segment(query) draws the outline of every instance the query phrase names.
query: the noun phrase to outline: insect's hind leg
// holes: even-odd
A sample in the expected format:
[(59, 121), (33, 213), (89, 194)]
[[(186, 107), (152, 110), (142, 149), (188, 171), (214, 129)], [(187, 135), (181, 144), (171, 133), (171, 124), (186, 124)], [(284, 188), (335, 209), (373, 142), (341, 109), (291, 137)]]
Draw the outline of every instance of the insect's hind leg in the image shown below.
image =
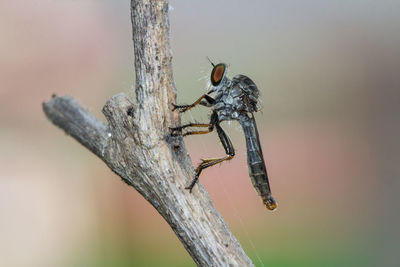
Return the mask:
[(227, 155), (225, 157), (208, 159), (202, 159), (202, 161), (196, 169), (196, 174), (190, 185), (184, 189), (188, 189), (191, 194), (193, 188), (197, 182), (202, 171), (203, 170), (207, 168), (223, 162), (224, 161), (231, 160), (235, 155), (235, 151), (233, 146), (229, 138), (222, 128), (220, 126), (218, 122), (215, 126), (219, 137)]

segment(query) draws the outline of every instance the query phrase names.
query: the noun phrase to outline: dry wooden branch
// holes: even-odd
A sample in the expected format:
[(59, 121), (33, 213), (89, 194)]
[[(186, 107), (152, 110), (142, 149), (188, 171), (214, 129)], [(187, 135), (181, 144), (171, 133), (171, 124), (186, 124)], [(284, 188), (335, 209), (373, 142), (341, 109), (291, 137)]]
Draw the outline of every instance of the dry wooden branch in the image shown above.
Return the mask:
[(171, 112), (171, 104), (175, 102), (176, 92), (172, 72), (172, 58), (169, 39), (168, 3), (164, 0), (132, 0), (131, 5), (136, 77), (136, 103), (123, 93), (112, 97), (103, 108), (103, 112), (108, 122), (108, 126), (91, 115), (70, 97), (54, 97), (43, 105), (44, 111), (49, 120), (61, 128), (104, 161), (110, 168), (143, 195), (157, 210), (168, 223), (192, 257), (199, 266), (254, 266), (251, 262), (211, 202), (207, 193), (201, 185), (196, 186), (191, 195), (184, 187), (192, 180), (194, 172), (191, 162), (181, 137), (170, 137), (169, 128), (180, 124), (179, 112)]

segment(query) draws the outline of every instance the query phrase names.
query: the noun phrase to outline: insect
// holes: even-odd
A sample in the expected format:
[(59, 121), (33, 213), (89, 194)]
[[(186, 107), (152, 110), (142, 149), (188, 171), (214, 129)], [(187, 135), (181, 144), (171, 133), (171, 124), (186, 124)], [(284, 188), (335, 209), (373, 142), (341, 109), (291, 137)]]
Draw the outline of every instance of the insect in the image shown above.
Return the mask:
[[(201, 105), (212, 108), (211, 118), (209, 123), (190, 123), (179, 127), (171, 128), (171, 135), (176, 136), (180, 135), (184, 136), (210, 133), (215, 129), (224, 148), (226, 156), (219, 158), (202, 159), (202, 161), (195, 170), (195, 177), (187, 188), (191, 193), (193, 188), (198, 180), (201, 173), (204, 169), (231, 159), (235, 156), (235, 150), (230, 139), (220, 125), (222, 121), (235, 120), (239, 122), (243, 129), (246, 140), (247, 156), (249, 175), (256, 190), (261, 197), (267, 209), (274, 210), (277, 206), (276, 201), (272, 197), (258, 132), (256, 122), (253, 113), (258, 111), (257, 105), (259, 94), (259, 90), (253, 81), (245, 75), (237, 75), (231, 79), (226, 76), (227, 65), (223, 63), (215, 64), (210, 61), (213, 67), (211, 74), (211, 90), (204, 94), (191, 105), (177, 105), (173, 104), (173, 109), (182, 112), (186, 112), (197, 105)], [(205, 129), (204, 130), (188, 131), (184, 129), (193, 127)], [(212, 98), (210, 94), (216, 94)]]

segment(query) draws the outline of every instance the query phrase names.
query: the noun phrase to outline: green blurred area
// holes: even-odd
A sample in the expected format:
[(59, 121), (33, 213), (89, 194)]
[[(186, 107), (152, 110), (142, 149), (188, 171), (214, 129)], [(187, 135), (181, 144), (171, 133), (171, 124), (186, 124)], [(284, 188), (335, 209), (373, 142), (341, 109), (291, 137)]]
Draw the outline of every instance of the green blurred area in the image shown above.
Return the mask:
[[(398, 248), (400, 216), (398, 210), (399, 197), (400, 75), (400, 37), (398, 33), (400, 2), (396, 1), (238, 1), (170, 1), (171, 42), (173, 50), (174, 79), (177, 86), (179, 103), (190, 103), (205, 92), (211, 66), (206, 58), (229, 63), (229, 75), (245, 74), (255, 81), (262, 94), (262, 110), (256, 115), (273, 193), (279, 204), (278, 210), (272, 213), (265, 211), (251, 184), (247, 170), (244, 139), (239, 127), (233, 123), (224, 125), (235, 146), (238, 155), (230, 162), (204, 172), (201, 180), (216, 206), (256, 266), (400, 266)], [(134, 78), (129, 1), (5, 1), (0, 4), (0, 160), (0, 266), (195, 266), (193, 261), (160, 215), (136, 192), (126, 185), (83, 147), (46, 121), (40, 105), (54, 93), (71, 95), (98, 117), (104, 120), (101, 110), (107, 99), (116, 93), (133, 91)], [(185, 141), (195, 165), (203, 157), (224, 155), (214, 132), (206, 137), (189, 137)], [(202, 107), (183, 115), (183, 121), (208, 121), (208, 110)]]

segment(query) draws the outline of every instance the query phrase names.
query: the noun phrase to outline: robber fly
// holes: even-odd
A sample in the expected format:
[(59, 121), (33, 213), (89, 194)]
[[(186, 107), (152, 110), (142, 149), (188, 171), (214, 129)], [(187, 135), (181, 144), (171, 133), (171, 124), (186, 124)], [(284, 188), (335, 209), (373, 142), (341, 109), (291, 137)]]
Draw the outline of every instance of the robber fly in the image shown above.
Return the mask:
[[(256, 190), (261, 197), (263, 202), (269, 210), (274, 210), (277, 206), (276, 202), (272, 196), (269, 183), (258, 132), (255, 119), (253, 113), (258, 111), (257, 105), (259, 94), (259, 90), (253, 81), (245, 75), (237, 75), (231, 79), (226, 76), (227, 65), (223, 63), (215, 64), (210, 61), (213, 67), (211, 74), (211, 90), (202, 96), (191, 105), (173, 105), (173, 109), (181, 112), (185, 112), (199, 104), (208, 107), (212, 108), (211, 118), (209, 123), (191, 123), (170, 129), (173, 136), (181, 135), (185, 136), (189, 135), (206, 134), (216, 130), (226, 153), (226, 157), (218, 158), (202, 159), (202, 161), (196, 169), (196, 176), (187, 188), (191, 192), (198, 180), (201, 173), (204, 169), (222, 162), (232, 159), (235, 154), (234, 148), (229, 138), (219, 124), (223, 121), (235, 120), (239, 122), (243, 129), (246, 140), (247, 154), (247, 160), (250, 178)], [(183, 132), (183, 129), (190, 127), (206, 128), (205, 130), (189, 131)], [(210, 94), (216, 94), (212, 98)]]

